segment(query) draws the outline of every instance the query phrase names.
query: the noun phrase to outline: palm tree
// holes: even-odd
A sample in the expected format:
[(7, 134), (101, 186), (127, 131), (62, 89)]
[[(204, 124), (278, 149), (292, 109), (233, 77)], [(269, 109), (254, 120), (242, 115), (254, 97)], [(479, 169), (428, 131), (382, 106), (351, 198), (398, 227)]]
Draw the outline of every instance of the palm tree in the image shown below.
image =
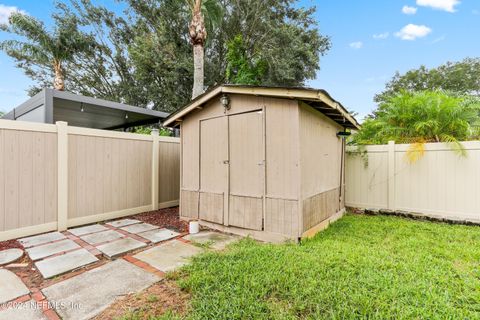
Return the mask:
[(374, 144), (385, 144), (391, 140), (400, 143), (410, 144), (407, 156), (412, 162), (418, 159), (425, 152), (425, 143), (432, 142), (441, 142), (448, 143), (455, 152), (465, 155), (465, 150), (460, 141), (472, 139), (478, 139), (480, 135), (480, 103), (479, 98), (451, 95), (443, 91), (432, 91), (410, 92), (405, 91), (397, 95), (389, 98), (381, 105), (381, 109), (374, 118), (367, 119), (362, 125), (362, 129), (352, 137), (354, 143), (359, 145)]
[(187, 0), (191, 14), (191, 21), (189, 27), (189, 35), (191, 43), (193, 47), (194, 67), (194, 81), (192, 93), (192, 100), (204, 92), (204, 51), (207, 38), (207, 29), (204, 17), (207, 17), (210, 29), (212, 29), (220, 22), (222, 15), (222, 9), (216, 0)]
[(76, 17), (72, 15), (60, 16), (54, 14), (55, 27), (53, 32), (48, 32), (45, 28), (43, 23), (30, 16), (18, 12), (12, 14), (9, 18), (9, 23), (0, 25), (0, 29), (15, 35), (22, 37), (26, 41), (14, 40), (7, 40), (0, 42), (0, 49), (16, 60), (18, 66), (26, 67), (27, 71), (33, 68), (46, 68), (52, 71), (54, 75), (53, 85), (56, 90), (65, 90), (65, 81), (66, 71), (64, 68), (65, 63), (72, 61), (78, 53), (93, 50), (94, 44), (94, 38), (80, 31), (78, 21)]

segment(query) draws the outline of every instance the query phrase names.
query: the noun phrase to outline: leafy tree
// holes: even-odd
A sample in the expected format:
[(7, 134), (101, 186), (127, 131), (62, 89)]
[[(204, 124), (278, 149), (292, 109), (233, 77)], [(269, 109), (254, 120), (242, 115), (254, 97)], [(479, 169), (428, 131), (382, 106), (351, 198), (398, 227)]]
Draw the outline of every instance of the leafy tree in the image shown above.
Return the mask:
[[(187, 2), (176, 0), (120, 0), (128, 5), (125, 13), (118, 14), (100, 5), (93, 5), (91, 0), (70, 0), (72, 5), (57, 3), (57, 16), (75, 16), (85, 29), (95, 35), (95, 51), (77, 53), (74, 60), (65, 62), (64, 67), (67, 71), (66, 90), (82, 94), (170, 112), (187, 103), (191, 98), (193, 83), (193, 69), (192, 48), (189, 32), (191, 16)], [(210, 87), (226, 81), (228, 44), (241, 33), (244, 57), (262, 61), (265, 70), (258, 75), (258, 84), (297, 86), (303, 85), (306, 80), (315, 77), (320, 65), (320, 56), (326, 53), (330, 47), (330, 39), (320, 34), (314, 14), (315, 8), (298, 8), (297, 0), (209, 0), (216, 2), (223, 10), (219, 20), (209, 18), (212, 11), (208, 8), (203, 11), (208, 35), (205, 44), (205, 86)], [(29, 93), (33, 94), (47, 83), (49, 73), (47, 69), (37, 68), (28, 74), (37, 84)], [(207, 7), (208, 1), (204, 0), (201, 7)], [(217, 26), (212, 25), (217, 20)], [(251, 66), (256, 65), (250, 61)]]
[(226, 54), (227, 63), (226, 74), (227, 82), (235, 84), (240, 84), (257, 85), (261, 83), (261, 77), (265, 74), (266, 66), (265, 61), (258, 57), (258, 55), (251, 57), (247, 56), (248, 51), (241, 35), (238, 35), (227, 44), (227, 56)]
[(65, 63), (74, 61), (78, 53), (92, 51), (94, 43), (93, 37), (79, 30), (79, 26), (78, 19), (73, 15), (54, 15), (55, 26), (52, 32), (47, 31), (43, 23), (30, 16), (18, 12), (12, 14), (9, 18), (9, 24), (4, 24), (0, 26), (1, 30), (23, 37), (25, 41), (15, 40), (8, 40), (0, 42), (0, 48), (17, 61), (17, 66), (24, 69), (26, 73), (34, 78), (38, 77), (38, 69), (43, 69), (54, 75), (53, 85), (56, 90), (65, 90), (65, 78), (69, 71), (65, 69)]
[(412, 91), (435, 90), (444, 90), (454, 92), (458, 94), (467, 94), (480, 96), (480, 58), (467, 58), (459, 62), (449, 62), (436, 68), (429, 69), (422, 65), (419, 69), (410, 70), (404, 74), (396, 73), (392, 80), (387, 83), (384, 91), (375, 96), (375, 101), (379, 103), (386, 102), (390, 97), (399, 93), (403, 90)]
[(401, 143), (411, 144), (409, 151), (410, 159), (414, 160), (423, 153), (425, 142), (445, 142), (450, 144), (453, 149), (463, 153), (464, 151), (460, 141), (476, 139), (480, 136), (480, 99), (467, 96), (460, 96), (450, 95), (442, 91), (432, 91), (412, 92), (404, 91), (394, 96), (391, 96), (379, 106), (379, 111), (374, 118), (369, 118), (362, 125), (362, 129), (352, 137), (353, 144), (361, 145), (372, 144), (385, 144), (391, 140)]

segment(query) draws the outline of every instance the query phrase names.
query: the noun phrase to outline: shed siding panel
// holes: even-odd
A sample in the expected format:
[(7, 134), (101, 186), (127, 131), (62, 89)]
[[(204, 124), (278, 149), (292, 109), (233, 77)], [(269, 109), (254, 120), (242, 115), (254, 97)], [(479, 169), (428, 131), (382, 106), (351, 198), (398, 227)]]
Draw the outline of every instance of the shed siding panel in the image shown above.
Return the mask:
[(301, 190), (303, 199), (308, 198), (317, 194), (336, 188), (340, 186), (341, 154), (341, 145), (342, 141), (336, 135), (338, 131), (343, 130), (340, 126), (316, 110), (301, 102), (300, 113), (300, 132), (301, 154)]
[(200, 193), (199, 214), (199, 218), (207, 221), (216, 223), (223, 224), (224, 202), (224, 194), (219, 194), (202, 192)]
[(263, 211), (263, 199), (261, 198), (250, 197), (230, 195), (230, 200), (229, 204), (230, 208), (229, 217), (229, 224), (234, 226), (247, 229), (260, 230), (262, 229)]
[(200, 153), (200, 137), (199, 120), (193, 116), (185, 119), (185, 120), (182, 124), (181, 138), (182, 148), (182, 189), (194, 191), (199, 191), (199, 179), (200, 169), (199, 165), (200, 161), (199, 159)]
[(306, 231), (311, 228), (317, 225), (328, 218), (332, 216), (340, 210), (339, 195), (339, 188), (337, 188), (332, 190), (321, 193), (303, 200), (303, 231)]
[(266, 112), (266, 196), (272, 198), (279, 198), (293, 200), (298, 199), (299, 183), (299, 174), (300, 176), (299, 163), (298, 118), (298, 102), (295, 100), (265, 98)]
[(303, 231), (308, 230), (338, 212), (344, 206), (340, 202), (340, 189), (342, 140), (337, 137), (337, 132), (343, 129), (342, 127), (321, 113), (302, 102), (300, 105), (300, 131), (301, 173), (301, 185), (303, 220)]
[(278, 233), (286, 235), (293, 237), (299, 237), (298, 214), (298, 201), (294, 200), (290, 200), (278, 199), (266, 198), (266, 205), (265, 231), (274, 233)]
[(198, 219), (199, 217), (198, 211), (199, 209), (199, 192), (181, 190), (181, 194), (180, 215), (182, 217), (193, 219)]

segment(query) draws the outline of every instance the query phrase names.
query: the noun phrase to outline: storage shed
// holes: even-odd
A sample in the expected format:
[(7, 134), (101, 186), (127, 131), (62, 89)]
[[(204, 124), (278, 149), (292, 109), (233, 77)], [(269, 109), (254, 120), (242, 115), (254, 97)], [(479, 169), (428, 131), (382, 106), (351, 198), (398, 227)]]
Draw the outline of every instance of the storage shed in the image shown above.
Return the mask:
[(288, 88), (225, 85), (218, 86), (198, 97), (189, 104), (171, 115), (165, 120), (164, 125), (181, 128), (181, 177), (180, 216), (188, 220), (198, 219), (201, 224), (222, 231), (251, 236), (258, 239), (275, 242), (309, 236), (322, 229), (331, 221), (341, 216), (344, 210), (344, 140), (340, 137), (346, 128), (356, 129), (360, 126), (341, 104), (332, 99), (326, 91), (302, 88)]

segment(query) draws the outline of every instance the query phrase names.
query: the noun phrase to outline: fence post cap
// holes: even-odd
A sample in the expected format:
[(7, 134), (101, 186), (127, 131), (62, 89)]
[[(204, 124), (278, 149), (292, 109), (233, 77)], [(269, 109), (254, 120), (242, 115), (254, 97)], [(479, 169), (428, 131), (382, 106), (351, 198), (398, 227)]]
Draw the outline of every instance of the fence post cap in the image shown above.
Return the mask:
[(55, 124), (58, 125), (66, 125), (64, 126), (68, 125), (68, 122), (62, 121), (56, 121)]
[(156, 128), (152, 129), (151, 134), (151, 135), (155, 136), (159, 136), (159, 129)]

